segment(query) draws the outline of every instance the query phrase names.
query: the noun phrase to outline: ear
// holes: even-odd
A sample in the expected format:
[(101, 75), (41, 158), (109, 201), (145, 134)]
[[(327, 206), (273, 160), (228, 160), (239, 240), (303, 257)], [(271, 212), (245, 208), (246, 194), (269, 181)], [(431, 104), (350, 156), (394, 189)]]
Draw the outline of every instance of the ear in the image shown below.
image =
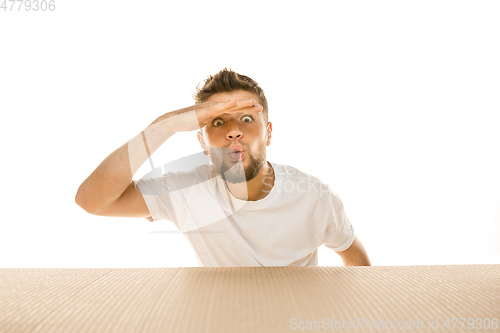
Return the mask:
[(207, 155), (208, 155), (208, 152), (205, 141), (204, 140), (203, 135), (201, 131), (201, 130), (197, 132), (197, 136), (198, 140), (199, 141), (202, 148), (204, 154)]
[(268, 124), (266, 132), (266, 137), (267, 139), (266, 146), (269, 146), (271, 143), (272, 124), (271, 122), (268, 122)]

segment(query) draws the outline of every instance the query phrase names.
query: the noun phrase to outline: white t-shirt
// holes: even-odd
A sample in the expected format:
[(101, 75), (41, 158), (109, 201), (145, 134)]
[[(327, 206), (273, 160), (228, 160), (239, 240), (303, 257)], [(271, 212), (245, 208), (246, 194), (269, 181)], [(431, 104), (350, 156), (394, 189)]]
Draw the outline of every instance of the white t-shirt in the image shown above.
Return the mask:
[(337, 252), (345, 251), (352, 244), (355, 235), (354, 230), (344, 210), (343, 204), (338, 194), (332, 192), (329, 186), (317, 178), (290, 166), (269, 162), (275, 172), (275, 182), (273, 188), (263, 199), (256, 201), (247, 201), (236, 198), (228, 191), (224, 181), (219, 177), (212, 177), (210, 165), (201, 165), (188, 172), (168, 172), (161, 177), (134, 181), (135, 187), (143, 196), (153, 220), (165, 219), (173, 222), (189, 241), (194, 249), (199, 265), (205, 267), (264, 266), (317, 266), (317, 248), (323, 244)]

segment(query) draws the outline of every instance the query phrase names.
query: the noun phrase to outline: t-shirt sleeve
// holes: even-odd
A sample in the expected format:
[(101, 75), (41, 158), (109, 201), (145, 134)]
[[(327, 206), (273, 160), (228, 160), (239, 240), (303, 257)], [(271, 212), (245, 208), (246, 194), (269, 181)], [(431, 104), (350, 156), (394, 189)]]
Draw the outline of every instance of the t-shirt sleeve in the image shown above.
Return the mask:
[(349, 248), (354, 240), (355, 234), (353, 227), (345, 212), (343, 203), (339, 195), (335, 193), (331, 193), (330, 206), (331, 209), (326, 232), (324, 245), (332, 249), (337, 252), (341, 252)]
[(167, 178), (165, 174), (162, 177), (156, 178), (133, 180), (136, 190), (142, 194), (149, 211), (153, 220), (161, 220), (163, 219), (171, 221), (175, 223), (175, 211), (172, 205), (172, 202), (167, 187)]

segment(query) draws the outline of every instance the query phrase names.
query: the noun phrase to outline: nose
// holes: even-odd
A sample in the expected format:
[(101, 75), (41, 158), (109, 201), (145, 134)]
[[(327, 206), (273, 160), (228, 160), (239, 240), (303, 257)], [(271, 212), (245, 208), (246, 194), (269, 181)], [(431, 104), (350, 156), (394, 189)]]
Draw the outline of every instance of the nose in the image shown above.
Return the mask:
[(226, 136), (227, 139), (230, 140), (237, 139), (241, 139), (243, 135), (243, 134), (237, 125), (237, 124), (234, 120), (230, 119), (232, 120), (228, 120), (228, 130)]

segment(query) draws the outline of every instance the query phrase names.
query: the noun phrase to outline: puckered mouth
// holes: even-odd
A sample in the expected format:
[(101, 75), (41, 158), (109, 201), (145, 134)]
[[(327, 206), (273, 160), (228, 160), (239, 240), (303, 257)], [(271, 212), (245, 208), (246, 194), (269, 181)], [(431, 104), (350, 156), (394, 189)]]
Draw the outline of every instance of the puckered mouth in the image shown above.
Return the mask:
[(244, 152), (243, 148), (242, 147), (238, 145), (235, 145), (228, 148), (228, 153), (237, 153)]

